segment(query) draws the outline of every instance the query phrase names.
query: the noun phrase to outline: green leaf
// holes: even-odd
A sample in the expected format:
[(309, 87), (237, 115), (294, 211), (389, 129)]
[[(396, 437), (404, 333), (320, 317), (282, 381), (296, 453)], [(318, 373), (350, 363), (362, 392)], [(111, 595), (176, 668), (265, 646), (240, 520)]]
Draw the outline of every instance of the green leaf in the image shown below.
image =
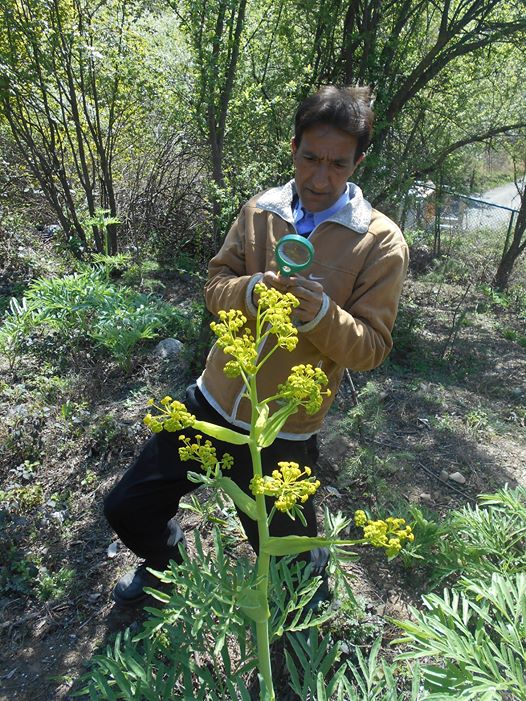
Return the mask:
[(256, 435), (259, 436), (265, 427), (268, 420), (269, 412), (269, 408), (268, 404), (259, 404), (256, 408), (258, 415), (258, 417), (255, 423)]
[(429, 665), (423, 668), (422, 675), (424, 679), (424, 687), (428, 690), (434, 692), (445, 692), (454, 693), (460, 689), (471, 679), (471, 674), (464, 672), (455, 665), (449, 664), (444, 668)]
[(270, 614), (267, 599), (265, 595), (261, 590), (250, 587), (246, 587), (240, 591), (238, 602), (238, 606), (250, 619), (256, 622), (264, 622), (269, 618)]
[(288, 404), (287, 404), (272, 415), (269, 421), (267, 421), (264, 429), (258, 437), (258, 446), (262, 448), (269, 447), (275, 440), (289, 416), (297, 410), (297, 408)]
[(218, 426), (212, 423), (204, 421), (196, 420), (193, 426), (194, 429), (199, 430), (214, 438), (237, 445), (242, 445), (250, 443), (250, 438), (247, 434), (242, 434), (227, 428)]
[(217, 485), (222, 488), (225, 492), (234, 502), (237, 507), (244, 513), (254, 520), (257, 520), (257, 509), (255, 500), (252, 498), (245, 492), (231, 479), (223, 476), (216, 480)]
[(269, 537), (267, 541), (261, 543), (261, 550), (270, 555), (279, 556), (297, 554), (302, 552), (306, 552), (318, 547), (327, 547), (335, 545), (354, 545), (357, 541), (349, 540), (340, 540), (321, 537), (312, 537), (291, 535), (282, 537)]

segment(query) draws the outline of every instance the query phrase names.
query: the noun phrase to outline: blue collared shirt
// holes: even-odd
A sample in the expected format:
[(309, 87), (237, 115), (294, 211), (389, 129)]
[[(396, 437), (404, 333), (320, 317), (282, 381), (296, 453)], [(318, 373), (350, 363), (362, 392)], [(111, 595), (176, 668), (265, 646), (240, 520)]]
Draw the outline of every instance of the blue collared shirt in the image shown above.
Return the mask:
[(295, 226), (298, 233), (303, 236), (307, 236), (320, 224), (334, 215), (350, 201), (349, 184), (347, 184), (346, 188), (338, 200), (330, 207), (322, 211), (312, 213), (303, 208), (300, 197), (298, 197), (293, 205), (293, 214)]

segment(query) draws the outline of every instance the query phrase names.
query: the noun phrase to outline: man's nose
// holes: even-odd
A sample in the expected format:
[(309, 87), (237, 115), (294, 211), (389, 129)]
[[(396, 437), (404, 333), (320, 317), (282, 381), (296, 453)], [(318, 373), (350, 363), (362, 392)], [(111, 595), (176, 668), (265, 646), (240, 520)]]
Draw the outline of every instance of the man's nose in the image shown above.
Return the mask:
[(312, 184), (316, 190), (322, 191), (327, 187), (328, 183), (328, 169), (326, 164), (322, 163), (318, 163), (312, 177)]

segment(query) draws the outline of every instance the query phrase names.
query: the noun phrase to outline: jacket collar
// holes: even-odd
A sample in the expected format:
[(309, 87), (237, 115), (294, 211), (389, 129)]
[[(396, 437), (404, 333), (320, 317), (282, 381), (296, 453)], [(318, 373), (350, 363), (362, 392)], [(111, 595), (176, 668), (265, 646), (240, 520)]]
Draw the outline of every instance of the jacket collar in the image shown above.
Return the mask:
[[(362, 235), (368, 231), (371, 219), (372, 206), (363, 196), (361, 189), (353, 183), (349, 183), (349, 203), (326, 221), (336, 222)], [(273, 212), (289, 223), (294, 224), (292, 208), (293, 197), (297, 194), (294, 179), (282, 186), (274, 187), (262, 194), (256, 202), (256, 206), (265, 210)]]

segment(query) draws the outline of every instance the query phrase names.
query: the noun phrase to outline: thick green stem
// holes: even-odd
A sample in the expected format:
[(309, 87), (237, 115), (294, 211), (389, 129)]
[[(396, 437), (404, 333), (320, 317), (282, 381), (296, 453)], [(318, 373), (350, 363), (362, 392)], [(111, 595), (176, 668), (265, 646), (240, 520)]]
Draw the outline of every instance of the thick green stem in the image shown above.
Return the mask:
[[(267, 693), (265, 698), (262, 688), (260, 695), (261, 701), (275, 701), (270, 656), (269, 623), (268, 606), (268, 582), (270, 557), (267, 553), (260, 552), (257, 565), (258, 583), (258, 588), (267, 603), (267, 616), (265, 620), (256, 622), (256, 639), (259, 671), (264, 681)], [(265, 496), (258, 496), (256, 501), (264, 500)], [(266, 526), (266, 514), (265, 505), (262, 510), (265, 510), (264, 521)], [(258, 518), (258, 524), (263, 522)]]
[[(266, 616), (264, 620), (256, 622), (256, 641), (259, 671), (263, 679), (266, 689), (266, 696), (261, 688), (260, 697), (261, 701), (275, 701), (270, 655), (269, 625), (268, 592), (270, 557), (261, 547), (269, 540), (269, 532), (265, 496), (256, 494), (256, 503), (259, 544), (259, 552), (257, 562), (258, 589), (261, 594), (261, 600), (266, 602)], [(250, 439), (249, 445), (251, 454), (254, 476), (262, 476), (261, 450), (257, 444), (257, 437), (255, 432), (257, 397), (255, 378), (251, 378), (249, 392), (252, 403), (252, 417)]]

